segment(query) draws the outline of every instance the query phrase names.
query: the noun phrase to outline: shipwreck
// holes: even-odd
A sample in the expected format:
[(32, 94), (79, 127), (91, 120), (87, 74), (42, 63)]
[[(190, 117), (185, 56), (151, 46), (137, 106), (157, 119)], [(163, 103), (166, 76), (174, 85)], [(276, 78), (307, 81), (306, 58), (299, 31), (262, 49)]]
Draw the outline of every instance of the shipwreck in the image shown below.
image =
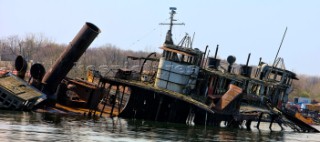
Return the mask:
[[(160, 47), (163, 51), (160, 58), (155, 57), (156, 53), (152, 53), (146, 57), (128, 57), (128, 59), (143, 61), (138, 71), (128, 68), (119, 68), (115, 76), (102, 76), (97, 70), (88, 70), (88, 80), (67, 78), (67, 74), (99, 33), (100, 29), (92, 23), (87, 22), (47, 73), (41, 64), (35, 64), (30, 68), (31, 78), (28, 82), (23, 80), (26, 69), (24, 60), (20, 55), (16, 61), (16, 70), (19, 71), (17, 76), (8, 73), (0, 77), (0, 107), (15, 110), (29, 110), (45, 112), (60, 112), (85, 115), (90, 117), (95, 116), (116, 116), (125, 118), (140, 119), (176, 123), (182, 123), (190, 125), (220, 126), (222, 121), (228, 127), (238, 127), (244, 123), (249, 130), (252, 121), (258, 121), (258, 128), (261, 121), (269, 121), (271, 126), (273, 122), (286, 125), (299, 132), (320, 132), (300, 118), (295, 117), (295, 113), (287, 109), (285, 105), (288, 101), (288, 96), (292, 88), (292, 81), (298, 79), (295, 73), (274, 65), (265, 64), (260, 60), (256, 68), (249, 66), (250, 53), (246, 64), (235, 66), (236, 56), (229, 55), (226, 62), (217, 58), (218, 45), (214, 57), (208, 57), (207, 46), (204, 52), (192, 47), (192, 39), (187, 35), (176, 45), (172, 39), (172, 28), (175, 20), (176, 8), (172, 7), (170, 13), (170, 20), (169, 27), (164, 44)], [(156, 62), (158, 66), (156, 71), (145, 70), (144, 66), (146, 62)], [(277, 59), (277, 63), (282, 61)]]

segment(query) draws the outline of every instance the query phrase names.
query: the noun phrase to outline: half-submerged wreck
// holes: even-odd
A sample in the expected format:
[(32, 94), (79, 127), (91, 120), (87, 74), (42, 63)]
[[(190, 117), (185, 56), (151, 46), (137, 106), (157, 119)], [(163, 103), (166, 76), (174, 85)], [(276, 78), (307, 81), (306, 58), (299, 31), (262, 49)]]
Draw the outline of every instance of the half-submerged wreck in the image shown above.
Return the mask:
[(18, 56), (15, 63), (15, 67), (18, 72), (17, 71), (17, 76), (9, 72), (0, 75), (0, 108), (4, 109), (15, 110), (30, 110), (35, 106), (42, 102), (42, 101), (46, 100), (46, 95), (37, 89), (27, 83), (24, 79), (27, 68), (27, 64), (25, 60), (24, 60), (22, 56)]
[(2, 75), (0, 78), (0, 108), (14, 110), (30, 110), (35, 106), (42, 102), (42, 101), (46, 99), (46, 95), (37, 89), (28, 84), (27, 82), (10, 73), (9, 73)]
[[(232, 55), (227, 58), (228, 65), (224, 67), (222, 61), (216, 58), (218, 51), (218, 46), (214, 57), (205, 58), (207, 50), (203, 52), (196, 48), (192, 48), (192, 39), (188, 36), (184, 37), (180, 43), (175, 45), (172, 39), (172, 28), (174, 20), (175, 8), (170, 8), (170, 26), (164, 44), (160, 47), (163, 51), (160, 59), (152, 58), (149, 56), (145, 58), (135, 58), (144, 60), (139, 72), (128, 69), (119, 69), (114, 77), (100, 77), (99, 83), (108, 85), (106, 93), (102, 100), (109, 100), (112, 106), (111, 115), (117, 106), (120, 117), (142, 119), (166, 122), (179, 123), (184, 123), (192, 125), (208, 125), (219, 126), (223, 120), (228, 127), (238, 127), (245, 121), (248, 130), (252, 121), (258, 121), (258, 128), (261, 121), (267, 121), (271, 122), (270, 129), (273, 122), (281, 123), (289, 126), (294, 130), (298, 131), (319, 132), (319, 131), (301, 120), (294, 117), (294, 114), (285, 108), (291, 88), (292, 81), (297, 78), (295, 73), (275, 66), (270, 66), (260, 61), (257, 69), (253, 73), (253, 67), (248, 65), (250, 53), (246, 64), (239, 67), (237, 72), (233, 65), (237, 59)], [(148, 71), (148, 75), (144, 73), (143, 66), (146, 61), (158, 62), (158, 67), (157, 71)], [(107, 103), (107, 101), (101, 101), (100, 107), (102, 109), (101, 105)]]
[(18, 56), (15, 61), (16, 75), (9, 72), (5, 73), (0, 76), (0, 108), (14, 110), (30, 110), (40, 108), (55, 107), (58, 99), (57, 94), (62, 89), (58, 90), (60, 85), (66, 77), (68, 73), (74, 65), (74, 62), (76, 62), (86, 50), (91, 43), (100, 32), (100, 29), (93, 24), (87, 22), (82, 28), (66, 49), (62, 54), (56, 61), (53, 67), (46, 74), (45, 68), (41, 64), (37, 63), (33, 64), (30, 69), (30, 73), (31, 77), (28, 82), (24, 80), (27, 69), (27, 63), (22, 56)]
[[(290, 126), (294, 130), (302, 132), (319, 132), (318, 130), (307, 124), (302, 120), (295, 117), (294, 113), (285, 108), (291, 88), (292, 80), (297, 79), (296, 75), (290, 71), (260, 62), (255, 72), (252, 67), (248, 65), (250, 53), (246, 64), (235, 69), (234, 65), (236, 58), (230, 55), (227, 59), (227, 64), (216, 58), (218, 53), (218, 46), (216, 49), (215, 56), (206, 58), (207, 50), (203, 52), (196, 48), (192, 48), (192, 39), (187, 36), (177, 45), (172, 41), (172, 28), (174, 20), (175, 8), (171, 8), (170, 26), (164, 43), (161, 48), (163, 52), (160, 58), (152, 58), (157, 53), (152, 53), (147, 57), (127, 57), (134, 60), (144, 60), (139, 71), (128, 69), (119, 69), (115, 76), (101, 76), (98, 71), (92, 70), (88, 72), (88, 80), (71, 79), (66, 76), (74, 64), (82, 55), (94, 39), (100, 32), (99, 28), (87, 22), (70, 44), (47, 73), (41, 64), (33, 64), (30, 72), (32, 77), (28, 83), (12, 75), (6, 75), (0, 78), (0, 106), (17, 109), (25, 108), (44, 111), (57, 110), (91, 116), (107, 114), (127, 118), (141, 119), (177, 123), (185, 123), (189, 125), (196, 125), (219, 126), (222, 121), (229, 127), (238, 127), (245, 121), (248, 130), (252, 121), (258, 121), (258, 128), (261, 121), (270, 121), (270, 127), (274, 121)], [(156, 71), (145, 71), (144, 66), (147, 61), (158, 62), (158, 67)], [(19, 58), (17, 71), (23, 71), (17, 75), (23, 76), (25, 69), (21, 67), (23, 60)], [(12, 98), (20, 102), (7, 101)]]

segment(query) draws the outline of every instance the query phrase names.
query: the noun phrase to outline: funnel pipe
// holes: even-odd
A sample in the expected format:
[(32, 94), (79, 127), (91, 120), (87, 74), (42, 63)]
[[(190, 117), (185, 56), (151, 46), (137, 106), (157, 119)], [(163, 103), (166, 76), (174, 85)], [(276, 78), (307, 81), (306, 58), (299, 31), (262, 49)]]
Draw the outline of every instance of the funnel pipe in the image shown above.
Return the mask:
[(24, 79), (26, 71), (27, 71), (27, 65), (28, 67), (27, 62), (20, 54), (19, 57), (18, 55), (15, 61), (15, 68), (17, 72), (17, 76), (22, 79)]
[(63, 53), (61, 55), (56, 61), (49, 71), (47, 72), (42, 80), (42, 82), (45, 86), (44, 91), (48, 96), (49, 97), (54, 94), (57, 88), (60, 83), (66, 76), (71, 69), (78, 60), (97, 36), (100, 32), (99, 28), (93, 24), (87, 22), (82, 28), (79, 32), (70, 43)]

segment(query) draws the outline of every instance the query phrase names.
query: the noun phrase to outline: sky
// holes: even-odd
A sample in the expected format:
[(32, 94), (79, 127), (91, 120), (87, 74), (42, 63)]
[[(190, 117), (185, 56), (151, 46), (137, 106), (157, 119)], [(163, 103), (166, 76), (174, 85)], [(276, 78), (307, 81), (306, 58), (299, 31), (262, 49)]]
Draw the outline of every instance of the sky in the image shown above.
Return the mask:
[(283, 58), (285, 63), (286, 69), (301, 74), (316, 76), (320, 76), (320, 65), (316, 62), (320, 60), (320, 1), (316, 0), (191, 0), (85, 0), (0, 0), (0, 38), (5, 38), (10, 36), (17, 35), (22, 38), (29, 34), (41, 34), (57, 43), (67, 44), (71, 41), (86, 22), (91, 22), (100, 28), (101, 32), (91, 45), (90, 48), (111, 44), (122, 49), (127, 50), (157, 52), (162, 52), (159, 48), (163, 43), (168, 26), (158, 24), (169, 22), (169, 7), (177, 7), (175, 19), (186, 24), (173, 27), (173, 39), (175, 43), (178, 43), (186, 33), (194, 37), (193, 47), (204, 51), (206, 46), (209, 45), (210, 56), (214, 56), (215, 47), (219, 44), (219, 58), (226, 59), (229, 55), (233, 55), (237, 58), (236, 63), (241, 64), (245, 64), (249, 53), (251, 53), (249, 65), (257, 65), (261, 56), (264, 62), (272, 64), (274, 60), (282, 39), (286, 26), (288, 29), (278, 56)]

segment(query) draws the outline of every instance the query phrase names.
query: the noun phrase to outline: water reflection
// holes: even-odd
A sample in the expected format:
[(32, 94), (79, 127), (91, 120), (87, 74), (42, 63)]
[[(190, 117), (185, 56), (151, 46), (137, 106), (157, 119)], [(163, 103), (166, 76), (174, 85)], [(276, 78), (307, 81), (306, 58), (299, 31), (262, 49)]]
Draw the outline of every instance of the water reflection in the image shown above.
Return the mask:
[(45, 113), (22, 112), (0, 111), (0, 139), (8, 141), (289, 141), (302, 141), (300, 140), (317, 141), (320, 137), (316, 134), (312, 134), (298, 133), (290, 131), (268, 131), (268, 124), (261, 125), (263, 129), (259, 131), (255, 129), (251, 131), (244, 129), (220, 128), (197, 126), (191, 127), (181, 124), (164, 123), (136, 120), (128, 120), (117, 118), (108, 118), (90, 119), (80, 116), (57, 115)]

